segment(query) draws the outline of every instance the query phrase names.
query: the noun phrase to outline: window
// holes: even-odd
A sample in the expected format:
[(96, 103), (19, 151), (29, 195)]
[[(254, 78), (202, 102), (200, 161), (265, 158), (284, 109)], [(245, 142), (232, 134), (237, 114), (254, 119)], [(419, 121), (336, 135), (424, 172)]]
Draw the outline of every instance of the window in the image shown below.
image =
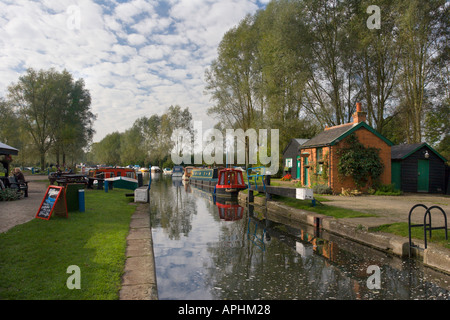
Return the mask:
[(286, 158), (285, 161), (285, 166), (288, 168), (292, 168), (292, 162), (293, 164), (292, 159), (293, 158)]
[(323, 162), (323, 149), (321, 148), (317, 148), (316, 151), (316, 160), (319, 164), (319, 162)]

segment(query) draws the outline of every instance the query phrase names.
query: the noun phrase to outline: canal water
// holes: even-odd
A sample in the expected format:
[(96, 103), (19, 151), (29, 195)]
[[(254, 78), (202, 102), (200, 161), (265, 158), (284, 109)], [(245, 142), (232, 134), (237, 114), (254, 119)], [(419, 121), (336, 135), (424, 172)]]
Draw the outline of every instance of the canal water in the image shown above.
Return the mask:
[(283, 300), (300, 299), (304, 300), (333, 299), (345, 300), (368, 299), (408, 300), (413, 299), (434, 299), (450, 300), (450, 276), (424, 267), (419, 263), (408, 259), (404, 260), (367, 247), (288, 220), (283, 220), (282, 216), (266, 212), (264, 208), (242, 205), (236, 202), (224, 201), (174, 178), (155, 175), (152, 180), (150, 208), (158, 294), (160, 300), (213, 300), (238, 299), (255, 300), (260, 299)]

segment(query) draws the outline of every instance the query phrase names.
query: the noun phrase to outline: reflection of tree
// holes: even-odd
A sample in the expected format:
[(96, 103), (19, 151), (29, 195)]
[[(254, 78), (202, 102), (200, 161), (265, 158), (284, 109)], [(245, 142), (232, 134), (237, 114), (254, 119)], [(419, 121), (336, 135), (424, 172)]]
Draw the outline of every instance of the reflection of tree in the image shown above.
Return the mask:
[(168, 234), (170, 239), (179, 240), (181, 235), (187, 236), (192, 228), (192, 215), (196, 213), (195, 208), (195, 200), (193, 196), (185, 193), (183, 186), (173, 187), (171, 179), (162, 179), (156, 183), (152, 183), (151, 190), (151, 219), (153, 227), (160, 227)]

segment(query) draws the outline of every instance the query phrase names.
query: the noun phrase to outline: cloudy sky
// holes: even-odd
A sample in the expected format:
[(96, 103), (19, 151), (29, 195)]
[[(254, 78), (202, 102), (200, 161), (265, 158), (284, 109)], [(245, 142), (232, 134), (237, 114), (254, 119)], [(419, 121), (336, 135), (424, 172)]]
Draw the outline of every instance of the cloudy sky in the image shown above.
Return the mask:
[(137, 118), (154, 114), (161, 114), (171, 105), (179, 105), (184, 109), (188, 106), (195, 119), (203, 120), (205, 128), (216, 122), (206, 116), (206, 111), (213, 103), (205, 93), (204, 71), (217, 55), (217, 47), (224, 33), (237, 24), (247, 14), (252, 14), (264, 7), (269, 0), (171, 0), (163, 1), (141, 0), (28, 0), (0, 0), (0, 96), (5, 97), (9, 85), (16, 82), (27, 68), (46, 69), (53, 67), (59, 71), (66, 69), (77, 79), (83, 78), (92, 98), (92, 110), (98, 117), (95, 126), (96, 134), (93, 141), (98, 142), (107, 134), (116, 131), (122, 132), (131, 127)]

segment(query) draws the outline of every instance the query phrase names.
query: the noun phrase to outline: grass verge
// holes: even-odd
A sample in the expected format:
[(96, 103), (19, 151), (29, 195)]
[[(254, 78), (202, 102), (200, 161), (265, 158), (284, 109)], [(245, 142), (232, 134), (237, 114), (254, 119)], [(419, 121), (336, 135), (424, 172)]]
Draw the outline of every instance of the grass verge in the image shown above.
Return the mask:
[[(70, 211), (68, 219), (53, 216), (49, 221), (35, 219), (25, 224), (17, 226), (0, 235), (0, 299), (15, 300), (109, 300), (118, 299), (125, 258), (126, 243), (131, 217), (137, 207), (129, 205), (130, 200), (124, 196), (126, 190), (114, 189), (106, 193), (100, 190), (87, 190), (85, 195), (86, 209), (84, 213)], [(73, 264), (80, 268), (81, 289), (68, 290), (66, 283), (71, 274), (67, 272), (67, 268)]]
[[(372, 232), (383, 232), (390, 233), (404, 237), (409, 238), (408, 223), (401, 223), (396, 223), (383, 225), (378, 227), (370, 228), (369, 231)], [(427, 234), (427, 242), (431, 242), (437, 244), (446, 248), (450, 250), (450, 242), (445, 239), (445, 230), (432, 230), (432, 238), (429, 238), (429, 234)], [(424, 240), (424, 233), (423, 228), (417, 227), (413, 227), (415, 228), (411, 228), (411, 235), (412, 239)]]

